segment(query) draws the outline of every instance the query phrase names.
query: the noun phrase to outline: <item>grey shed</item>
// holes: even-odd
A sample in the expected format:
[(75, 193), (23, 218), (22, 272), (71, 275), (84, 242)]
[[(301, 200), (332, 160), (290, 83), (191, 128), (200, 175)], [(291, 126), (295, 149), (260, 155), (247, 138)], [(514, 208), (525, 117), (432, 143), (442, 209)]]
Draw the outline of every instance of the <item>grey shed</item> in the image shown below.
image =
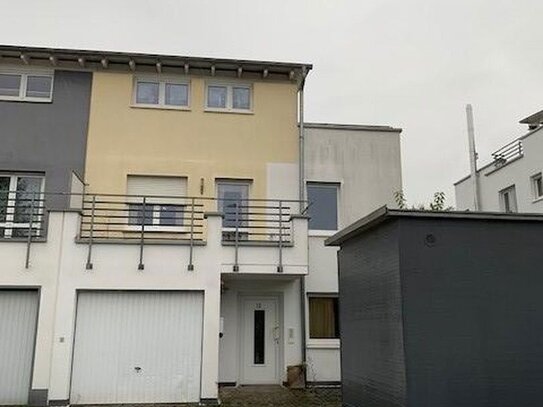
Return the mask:
[(432, 406), (447, 407), (534, 407), (543, 405), (543, 215), (462, 212), (433, 212), (392, 210), (382, 208), (327, 239), (326, 245), (339, 245), (340, 316), (342, 377), (344, 405), (366, 407)]

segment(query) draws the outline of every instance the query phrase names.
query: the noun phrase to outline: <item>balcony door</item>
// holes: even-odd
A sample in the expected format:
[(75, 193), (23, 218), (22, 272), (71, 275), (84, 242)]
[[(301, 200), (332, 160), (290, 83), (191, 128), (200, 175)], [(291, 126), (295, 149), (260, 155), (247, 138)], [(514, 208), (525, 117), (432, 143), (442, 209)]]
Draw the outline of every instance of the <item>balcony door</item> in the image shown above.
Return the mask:
[(248, 236), (246, 229), (248, 225), (248, 202), (250, 182), (246, 181), (225, 180), (217, 182), (218, 211), (224, 214), (223, 223), (223, 240), (234, 240), (237, 228), (238, 240), (246, 240)]

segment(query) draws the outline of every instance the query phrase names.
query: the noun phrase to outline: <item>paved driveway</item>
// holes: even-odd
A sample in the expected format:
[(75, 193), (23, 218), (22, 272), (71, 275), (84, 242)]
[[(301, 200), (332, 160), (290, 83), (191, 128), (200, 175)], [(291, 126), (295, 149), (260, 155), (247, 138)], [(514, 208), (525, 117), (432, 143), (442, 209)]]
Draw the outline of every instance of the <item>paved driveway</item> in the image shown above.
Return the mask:
[(220, 389), (221, 406), (228, 407), (341, 407), (341, 393), (339, 388), (314, 388), (303, 390), (291, 390), (278, 386), (242, 386), (240, 387), (225, 387)]

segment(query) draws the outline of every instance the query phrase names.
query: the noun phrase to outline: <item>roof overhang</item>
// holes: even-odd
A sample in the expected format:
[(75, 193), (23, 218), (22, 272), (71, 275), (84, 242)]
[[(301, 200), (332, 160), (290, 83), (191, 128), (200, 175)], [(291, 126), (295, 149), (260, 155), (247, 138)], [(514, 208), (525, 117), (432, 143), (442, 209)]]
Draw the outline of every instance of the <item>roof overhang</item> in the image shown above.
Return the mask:
[(104, 51), (31, 47), (0, 45), (0, 63), (30, 65), (35, 64), (70, 69), (103, 70), (148, 71), (161, 73), (166, 72), (175, 72), (217, 76), (226, 76), (283, 80), (302, 82), (312, 68), (312, 64), (300, 63), (263, 61), (171, 55)]
[(519, 221), (539, 222), (543, 223), (543, 214), (520, 213), (486, 212), (464, 211), (436, 211), (414, 210), (388, 209), (385, 205), (365, 217), (357, 221), (325, 240), (325, 246), (339, 246), (349, 239), (392, 219), (404, 218), (433, 219), (446, 219), (473, 220), (496, 221)]

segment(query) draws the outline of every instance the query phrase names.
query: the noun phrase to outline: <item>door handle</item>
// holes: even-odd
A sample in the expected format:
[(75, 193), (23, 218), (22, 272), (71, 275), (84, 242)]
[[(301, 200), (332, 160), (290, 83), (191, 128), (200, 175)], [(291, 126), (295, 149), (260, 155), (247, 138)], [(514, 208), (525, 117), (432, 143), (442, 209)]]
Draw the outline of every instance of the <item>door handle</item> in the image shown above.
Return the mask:
[(278, 343), (280, 338), (280, 328), (279, 326), (275, 326), (273, 329), (273, 337), (275, 342)]

